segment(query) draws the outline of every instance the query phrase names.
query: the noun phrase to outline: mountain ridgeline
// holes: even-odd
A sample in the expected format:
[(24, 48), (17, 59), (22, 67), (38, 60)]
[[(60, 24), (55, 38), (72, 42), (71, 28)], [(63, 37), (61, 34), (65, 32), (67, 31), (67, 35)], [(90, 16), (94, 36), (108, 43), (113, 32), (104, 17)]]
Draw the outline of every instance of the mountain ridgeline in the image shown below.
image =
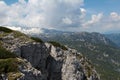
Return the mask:
[(120, 49), (117, 43), (119, 43), (120, 41), (119, 41), (115, 43), (114, 39), (116, 38), (112, 38), (110, 35), (106, 35), (94, 32), (90, 33), (86, 32), (66, 32), (60, 31), (62, 32), (58, 31), (58, 32), (55, 30), (49, 30), (51, 31), (47, 30), (47, 32), (44, 28), (44, 33), (42, 34), (36, 35), (36, 36), (41, 38), (46, 41), (56, 41), (60, 42), (60, 43), (70, 47), (76, 49), (90, 60), (93, 64), (97, 70), (98, 73), (100, 74), (101, 80), (120, 80), (120, 58), (119, 60), (120, 56)]
[(59, 43), (53, 41), (45, 42), (40, 39), (35, 37), (31, 37), (24, 34), (20, 32), (9, 29), (4, 27), (0, 27), (0, 80), (100, 80), (99, 74), (96, 71), (94, 67), (90, 61), (84, 56), (76, 50), (74, 49), (72, 49)]
[(114, 33), (112, 34), (106, 34), (104, 35), (116, 44), (116, 45), (120, 47), (120, 33)]

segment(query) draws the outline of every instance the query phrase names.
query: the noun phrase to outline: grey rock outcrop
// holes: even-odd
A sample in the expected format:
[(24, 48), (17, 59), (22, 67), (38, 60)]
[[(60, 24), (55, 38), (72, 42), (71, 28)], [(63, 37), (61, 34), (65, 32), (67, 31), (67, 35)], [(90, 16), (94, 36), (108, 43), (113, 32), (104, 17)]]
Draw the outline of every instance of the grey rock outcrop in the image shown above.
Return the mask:
[(83, 71), (82, 67), (79, 63), (75, 56), (72, 56), (70, 53), (67, 57), (67, 58), (63, 66), (62, 71), (62, 79), (65, 80), (86, 80), (87, 77), (85, 75)]
[[(22, 62), (20, 63), (18, 68), (21, 73), (19, 73), (20, 77), (17, 78), (17, 80), (44, 80), (44, 78), (42, 74), (40, 73), (42, 72), (32, 66), (30, 62), (29, 62), (25, 59), (18, 58), (17, 57), (18, 61)], [(0, 74), (0, 80), (9, 80), (8, 75), (9, 74)], [(12, 77), (14, 77), (18, 74), (15, 73), (14, 74), (13, 72)], [(9, 79), (12, 80), (14, 79)], [(15, 78), (14, 80), (16, 80)]]
[(94, 68), (90, 65), (88, 60), (80, 53), (79, 53), (75, 50), (68, 48), (68, 50), (64, 50), (58, 47), (54, 47), (52, 44), (48, 43), (42, 43), (36, 42), (24, 36), (25, 37), (24, 41), (22, 36), (18, 38), (16, 38), (12, 35), (14, 34), (8, 34), (10, 35), (6, 36), (0, 40), (3, 42), (3, 47), (10, 51), (16, 53), (21, 59), (25, 59), (27, 60), (23, 60), (24, 65), (20, 65), (19, 67), (19, 71), (24, 75), (17, 79), (20, 80), (100, 80), (98, 75)]
[[(99, 80), (99, 78), (94, 68), (90, 68), (92, 67), (88, 64), (86, 57), (85, 59), (81, 54), (74, 50), (70, 49), (66, 51), (59, 48), (60, 47), (55, 47), (48, 43), (44, 44), (35, 43), (33, 44), (29, 44), (25, 46), (22, 46), (21, 49), (21, 57), (22, 57), (28, 60), (33, 66), (34, 67), (40, 70), (42, 75), (44, 75), (41, 77), (45, 80)], [(78, 55), (81, 55), (81, 58), (78, 58)], [(89, 70), (86, 69), (88, 68)], [(91, 72), (88, 72), (89, 71)]]
[(41, 71), (38, 70), (33, 67), (32, 67), (31, 63), (24, 59), (19, 59), (23, 62), (21, 63), (23, 64), (19, 65), (19, 69), (22, 74), (22, 76), (18, 79), (21, 80), (43, 80), (43, 74), (42, 76)]
[(46, 63), (47, 58), (49, 54), (49, 48), (48, 50), (44, 44), (37, 43), (35, 42), (33, 43), (31, 43), (24, 46), (21, 46), (21, 57), (26, 59), (31, 63), (33, 67), (39, 70), (40, 70), (44, 77), (44, 80), (48, 79), (47, 78), (46, 75), (47, 77)]

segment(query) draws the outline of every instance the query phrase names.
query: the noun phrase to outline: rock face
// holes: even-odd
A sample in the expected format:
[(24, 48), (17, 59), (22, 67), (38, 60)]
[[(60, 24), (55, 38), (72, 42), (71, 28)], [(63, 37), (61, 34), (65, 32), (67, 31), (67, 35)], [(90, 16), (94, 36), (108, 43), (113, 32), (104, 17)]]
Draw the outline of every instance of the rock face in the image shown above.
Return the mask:
[(43, 80), (47, 80), (47, 76), (46, 78), (47, 74), (46, 63), (46, 61), (48, 57), (49, 53), (49, 49), (46, 49), (48, 48), (44, 45), (46, 44), (42, 44), (36, 43), (34, 42), (33, 44), (31, 43), (24, 46), (21, 46), (21, 57), (26, 59), (31, 63), (33, 67), (41, 71), (44, 77), (43, 76)]
[[(95, 80), (99, 80), (99, 79), (96, 72), (95, 72), (94, 68), (91, 67), (87, 61), (87, 59), (86, 59), (79, 53), (78, 52), (71, 49), (70, 49), (66, 51), (63, 50), (58, 47), (57, 48), (53, 46), (52, 45), (47, 43), (45, 44), (34, 43), (32, 44), (28, 44), (26, 45), (21, 47), (21, 57), (26, 59), (31, 63), (33, 67), (41, 71), (41, 79), (36, 77), (36, 79), (35, 80)], [(29, 76), (29, 75), (29, 74), (25, 76), (27, 76), (26, 78), (30, 77)], [(31, 80), (34, 80), (34, 79), (35, 78), (31, 78)], [(88, 72), (87, 68), (88, 68), (90, 72)], [(78, 55), (81, 56), (77, 58)]]
[(20, 64), (19, 69), (22, 74), (22, 76), (18, 79), (21, 80), (44, 80), (41, 78), (43, 78), (41, 73), (42, 72), (38, 70), (33, 67), (32, 67), (31, 63), (26, 60), (22, 60), (23, 63), (25, 63), (21, 65)]
[(87, 78), (84, 73), (82, 66), (77, 62), (79, 61), (77, 61), (75, 56), (68, 55), (64, 65), (63, 64), (62, 73), (62, 79), (65, 80), (86, 80)]
[[(19, 71), (21, 72), (22, 76), (16, 80), (100, 80), (98, 75), (94, 68), (93, 67), (85, 57), (80, 53), (79, 53), (75, 50), (68, 48), (68, 50), (64, 50), (58, 47), (54, 47), (52, 44), (48, 43), (41, 43), (33, 41), (29, 39), (25, 38), (27, 40), (24, 40), (20, 38), (16, 38), (12, 35), (14, 34), (12, 33), (7, 36), (3, 37), (1, 40), (3, 43), (4, 44), (3, 47), (12, 52), (16, 53), (22, 61), (24, 63), (19, 65)], [(28, 40), (30, 41), (27, 41)], [(27, 60), (24, 60), (25, 59)]]
[[(95, 67), (99, 73), (101, 78), (101, 80), (110, 80), (108, 79), (115, 80), (120, 79), (120, 49), (118, 46), (120, 45), (120, 34), (103, 34), (94, 32), (88, 33), (90, 32), (62, 32), (60, 33), (59, 31), (55, 31), (47, 30), (48, 31), (44, 31), (46, 32), (39, 35), (35, 35), (46, 41), (56, 41), (71, 47), (71, 48), (75, 48), (76, 50), (80, 52), (85, 56), (88, 58), (86, 59), (90, 59), (92, 63)], [(109, 74), (108, 72), (109, 70)], [(116, 43), (118, 44), (115, 44)]]

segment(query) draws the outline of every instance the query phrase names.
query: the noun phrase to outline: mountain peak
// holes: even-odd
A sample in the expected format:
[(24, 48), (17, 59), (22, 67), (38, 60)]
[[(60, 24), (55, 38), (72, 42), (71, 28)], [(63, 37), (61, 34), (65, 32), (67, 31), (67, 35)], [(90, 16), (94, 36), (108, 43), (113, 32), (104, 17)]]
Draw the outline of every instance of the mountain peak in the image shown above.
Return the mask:
[[(99, 76), (94, 67), (90, 64), (89, 60), (80, 53), (75, 50), (71, 49), (60, 44), (52, 41), (48, 43), (46, 41), (46, 43), (37, 38), (31, 37), (17, 31), (14, 31), (7, 28), (1, 27), (0, 30), (1, 34), (0, 35), (0, 39), (1, 49), (0, 54), (1, 58), (0, 60), (0, 64), (5, 62), (7, 64), (4, 64), (0, 65), (0, 79), (8, 79), (12, 80), (16, 79), (23, 80), (72, 80), (90, 80), (99, 80)], [(15, 56), (13, 58), (13, 55), (17, 55)], [(11, 66), (14, 65), (13, 67)], [(2, 70), (3, 69), (5, 70)]]

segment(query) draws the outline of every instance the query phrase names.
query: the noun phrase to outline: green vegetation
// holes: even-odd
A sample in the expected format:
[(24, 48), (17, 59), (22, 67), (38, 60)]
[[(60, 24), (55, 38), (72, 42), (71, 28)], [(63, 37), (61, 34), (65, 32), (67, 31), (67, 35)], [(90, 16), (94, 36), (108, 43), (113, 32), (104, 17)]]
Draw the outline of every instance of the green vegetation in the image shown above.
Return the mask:
[[(99, 40), (103, 38), (100, 38), (105, 36), (101, 36), (101, 37), (97, 35), (93, 34), (89, 34), (91, 33), (87, 34), (77, 34), (79, 35), (75, 34), (65, 34), (67, 35), (61, 34), (55, 34), (55, 35), (53, 34), (49, 35), (49, 38), (43, 38), (44, 40), (49, 41), (57, 41), (61, 43), (61, 44), (68, 45), (68, 46), (77, 50), (81, 53), (87, 57), (87, 59), (91, 60), (92, 64), (94, 64), (90, 67), (92, 68), (94, 66), (97, 71), (100, 75), (101, 80), (120, 80), (120, 70), (119, 72), (120, 64), (120, 49), (116, 47), (113, 43), (108, 40), (107, 41), (108, 45), (105, 44), (104, 41)], [(88, 69), (88, 77), (91, 74), (89, 68)], [(77, 58), (80, 59), (83, 57), (79, 55), (78, 56), (77, 54)], [(115, 38), (112, 37), (112, 39), (116, 39), (117, 38), (118, 42), (119, 41), (118, 37)], [(84, 65), (84, 61), (82, 64)]]
[(116, 45), (120, 47), (120, 33), (115, 33), (111, 34), (105, 34), (105, 36), (115, 43), (116, 43)]
[(86, 73), (89, 78), (92, 74), (92, 68), (87, 65), (85, 65), (85, 69), (87, 70), (87, 73)]
[(22, 76), (23, 75), (19, 72), (11, 72), (9, 73), (8, 74), (8, 80), (16, 80)]
[(1, 38), (2, 38), (8, 35), (10, 33), (6, 33), (2, 34), (1, 32), (0, 37)]
[(64, 50), (68, 50), (68, 48), (63, 45), (62, 45), (59, 43), (54, 41), (50, 41), (47, 43), (51, 43), (53, 46), (58, 47), (59, 47)]
[(35, 37), (31, 37), (31, 39), (37, 42), (43, 43), (43, 41), (39, 38)]
[(11, 58), (15, 58), (17, 56), (13, 53), (12, 53), (9, 51), (5, 49), (1, 46), (0, 47), (0, 59), (4, 59)]
[[(4, 42), (0, 41), (0, 74), (4, 74), (2, 73), (9, 74), (11, 72), (15, 72), (16, 73), (17, 72), (18, 74), (18, 62), (16, 58), (17, 56), (13, 53), (9, 51), (2, 47), (3, 43)], [(3, 32), (5, 32), (0, 34), (0, 38), (1, 38), (8, 35), (9, 34), (13, 32), (14, 32), (14, 31), (5, 27), (1, 27), (0, 25), (0, 31)], [(16, 80), (14, 79), (8, 79), (11, 80)]]
[(10, 33), (14, 31), (5, 27), (0, 26), (0, 31), (2, 31), (6, 33)]
[[(1, 46), (0, 47), (0, 74), (4, 73), (15, 72), (18, 70), (17, 67), (18, 69), (17, 62), (16, 56), (17, 57), (14, 53), (12, 53)], [(2, 42), (0, 42), (0, 45), (2, 45)]]
[(18, 65), (17, 60), (16, 58), (9, 58), (7, 59), (0, 59), (0, 74), (5, 73), (13, 72), (17, 72), (18, 71), (18, 67), (17, 63)]
[[(99, 64), (101, 64), (96, 66), (95, 64), (96, 69), (100, 74), (101, 80), (120, 80), (120, 72), (116, 71), (114, 71), (115, 67), (115, 65), (111, 66), (111, 63), (108, 63), (104, 61), (100, 62), (102, 61), (99, 61)], [(108, 77), (108, 75), (109, 75), (109, 76)]]
[(19, 40), (21, 40), (23, 42), (30, 42), (34, 41), (30, 39), (30, 37), (25, 34), (18, 31), (15, 31), (4, 27), (0, 27), (0, 31), (4, 32), (2, 33), (0, 33), (0, 38), (6, 37), (10, 35), (11, 36), (15, 38), (19, 38)]
[(82, 57), (83, 59), (83, 55), (79, 54), (76, 54), (76, 58), (80, 60)]
[(23, 36), (27, 38), (29, 37), (23, 33), (19, 32), (20, 31), (15, 31), (5, 27), (1, 27), (0, 25), (0, 31), (3, 31), (5, 33), (0, 34), (0, 37), (2, 37), (6, 36), (11, 33), (14, 33), (12, 35), (16, 38), (18, 38), (22, 36), (23, 38)]
[(28, 36), (18, 31), (14, 31), (14, 37), (16, 38), (22, 36), (23, 36), (27, 37)]

